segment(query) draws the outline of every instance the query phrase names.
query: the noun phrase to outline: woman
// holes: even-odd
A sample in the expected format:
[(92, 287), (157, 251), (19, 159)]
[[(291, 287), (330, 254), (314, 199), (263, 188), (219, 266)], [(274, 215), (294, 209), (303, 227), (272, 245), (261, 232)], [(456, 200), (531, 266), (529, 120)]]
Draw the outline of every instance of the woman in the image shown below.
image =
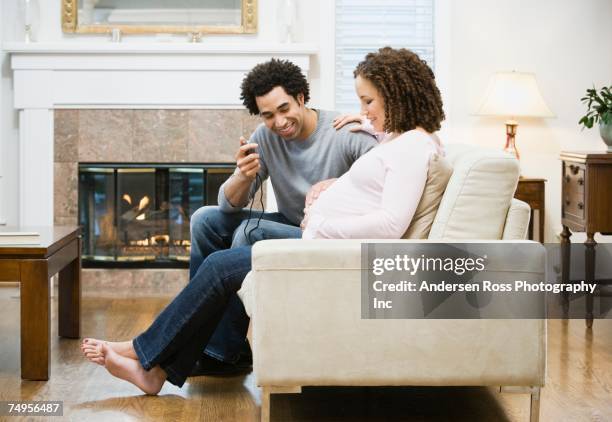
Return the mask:
[[(404, 49), (397, 50), (386, 47), (368, 55), (357, 67), (354, 73), (356, 90), (360, 100), (362, 112), (371, 122), (375, 131), (387, 133), (380, 145), (358, 159), (348, 172), (331, 185), (305, 212), (303, 238), (400, 238), (409, 225), (420, 199), (427, 176), (429, 156), (442, 150), (434, 132), (440, 129), (440, 124), (444, 117), (441, 98), (430, 69), (416, 54)], [(117, 343), (86, 339), (81, 348), (87, 358), (106, 367), (112, 375), (130, 382), (148, 394), (157, 394), (166, 380), (178, 386), (182, 385), (212, 334), (220, 319), (229, 297), (237, 291), (250, 268), (251, 247), (242, 247), (212, 253), (203, 263), (192, 280), (162, 312), (148, 329), (132, 341)]]
[[(400, 238), (408, 227), (418, 204), (426, 181), (429, 158), (432, 153), (443, 153), (439, 140), (435, 134), (444, 118), (440, 94), (435, 84), (433, 72), (416, 54), (404, 49), (397, 50), (386, 47), (375, 53), (369, 53), (354, 71), (356, 92), (360, 100), (362, 114), (370, 123), (374, 132), (381, 140), (380, 145), (355, 162), (348, 173), (320, 194), (315, 203), (305, 209), (305, 230), (302, 238)], [(335, 120), (337, 128), (354, 118), (349, 116)]]

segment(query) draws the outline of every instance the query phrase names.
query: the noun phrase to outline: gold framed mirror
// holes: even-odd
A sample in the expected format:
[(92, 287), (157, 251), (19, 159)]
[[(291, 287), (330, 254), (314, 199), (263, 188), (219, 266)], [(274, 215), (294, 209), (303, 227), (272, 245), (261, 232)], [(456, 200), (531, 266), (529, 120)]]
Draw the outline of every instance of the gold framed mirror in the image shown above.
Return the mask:
[(257, 0), (60, 0), (62, 4), (62, 28), (65, 33), (79, 33), (92, 34), (110, 33), (117, 28), (123, 34), (185, 33), (202, 34), (240, 34), (257, 32)]

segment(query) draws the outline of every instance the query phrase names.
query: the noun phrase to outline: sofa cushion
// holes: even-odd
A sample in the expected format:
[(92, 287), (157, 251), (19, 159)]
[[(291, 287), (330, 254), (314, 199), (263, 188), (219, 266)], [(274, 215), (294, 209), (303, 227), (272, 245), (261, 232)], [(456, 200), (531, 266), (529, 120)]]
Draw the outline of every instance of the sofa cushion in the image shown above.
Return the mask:
[(501, 151), (466, 145), (452, 144), (447, 146), (447, 158), (453, 166), (453, 173), (448, 183), (429, 234), (430, 239), (450, 240), (471, 239), (501, 239), (509, 209), (519, 179), (519, 162), (513, 155)]
[(452, 167), (449, 161), (444, 157), (437, 154), (433, 154), (430, 159), (426, 184), (421, 198), (412, 220), (407, 230), (402, 237), (404, 239), (426, 239), (428, 236), (439, 206), (441, 200), (449, 180), (452, 174)]

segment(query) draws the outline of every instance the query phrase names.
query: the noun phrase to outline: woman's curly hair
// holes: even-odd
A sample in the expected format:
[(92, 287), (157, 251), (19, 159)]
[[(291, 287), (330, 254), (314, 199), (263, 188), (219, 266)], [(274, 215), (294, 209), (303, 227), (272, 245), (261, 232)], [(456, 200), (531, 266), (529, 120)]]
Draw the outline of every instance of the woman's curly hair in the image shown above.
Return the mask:
[(441, 123), (445, 118), (441, 96), (435, 82), (434, 74), (425, 61), (421, 60), (418, 55), (407, 49), (394, 49), (390, 47), (383, 47), (378, 52), (367, 54), (364, 60), (358, 64), (354, 72), (355, 77), (360, 76), (371, 82), (383, 98), (385, 115), (384, 130), (388, 132), (402, 133), (420, 127), (431, 133), (441, 129)]
[(252, 116), (260, 113), (256, 103), (256, 97), (267, 95), (274, 88), (279, 86), (283, 88), (287, 94), (293, 96), (297, 101), (298, 94), (303, 94), (304, 98), (304, 104), (308, 102), (310, 98), (308, 82), (298, 66), (287, 60), (271, 59), (270, 61), (256, 65), (246, 76), (242, 81), (241, 90), (241, 100)]

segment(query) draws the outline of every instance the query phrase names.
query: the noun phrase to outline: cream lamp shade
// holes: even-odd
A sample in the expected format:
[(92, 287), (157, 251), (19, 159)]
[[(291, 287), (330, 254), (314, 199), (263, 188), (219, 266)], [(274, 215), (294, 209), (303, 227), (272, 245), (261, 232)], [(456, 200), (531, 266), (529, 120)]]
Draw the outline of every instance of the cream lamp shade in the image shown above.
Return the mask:
[(545, 102), (541, 94), (536, 81), (535, 74), (531, 73), (511, 72), (498, 72), (492, 78), (483, 102), (477, 112), (478, 115), (489, 116), (524, 117), (554, 117), (554, 115)]
[(483, 101), (476, 114), (482, 116), (502, 116), (510, 118), (506, 122), (506, 145), (504, 150), (515, 155), (520, 160), (520, 155), (515, 145), (515, 138), (518, 122), (513, 119), (519, 117), (537, 117), (541, 118), (554, 117), (554, 115), (545, 102), (538, 87), (534, 73), (526, 73), (514, 72), (498, 72), (492, 77)]

